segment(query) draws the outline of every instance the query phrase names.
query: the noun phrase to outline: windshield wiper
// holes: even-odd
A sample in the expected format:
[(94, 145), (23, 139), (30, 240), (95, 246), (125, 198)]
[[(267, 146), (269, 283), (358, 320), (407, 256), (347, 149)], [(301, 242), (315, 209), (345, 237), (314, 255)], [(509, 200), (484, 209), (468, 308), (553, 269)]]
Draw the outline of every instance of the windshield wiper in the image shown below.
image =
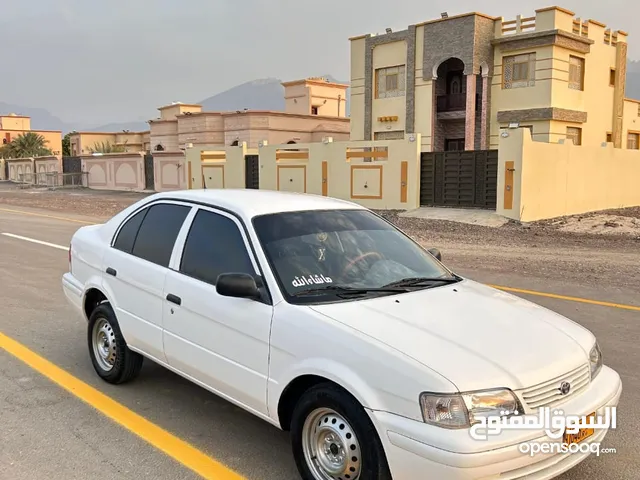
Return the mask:
[(339, 296), (346, 295), (364, 295), (370, 293), (406, 293), (408, 289), (393, 286), (375, 287), (368, 288), (364, 287), (360, 288), (344, 286), (331, 285), (318, 288), (308, 289), (293, 293), (292, 296), (295, 297), (299, 296), (318, 295), (329, 293), (329, 292), (334, 293)]
[(457, 283), (463, 279), (455, 275), (452, 277), (410, 277), (399, 280), (388, 284), (381, 288), (405, 287), (409, 287), (426, 285), (431, 284), (438, 282), (448, 284)]

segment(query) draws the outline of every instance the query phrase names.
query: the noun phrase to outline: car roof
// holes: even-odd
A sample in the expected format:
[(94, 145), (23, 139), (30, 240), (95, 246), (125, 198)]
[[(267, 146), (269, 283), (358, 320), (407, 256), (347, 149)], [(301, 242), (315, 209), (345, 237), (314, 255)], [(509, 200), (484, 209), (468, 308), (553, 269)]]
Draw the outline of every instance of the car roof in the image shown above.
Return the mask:
[(176, 199), (201, 203), (230, 210), (249, 218), (266, 214), (295, 211), (342, 209), (366, 209), (360, 205), (343, 200), (318, 195), (290, 192), (249, 189), (191, 189), (158, 193), (154, 195), (152, 199)]

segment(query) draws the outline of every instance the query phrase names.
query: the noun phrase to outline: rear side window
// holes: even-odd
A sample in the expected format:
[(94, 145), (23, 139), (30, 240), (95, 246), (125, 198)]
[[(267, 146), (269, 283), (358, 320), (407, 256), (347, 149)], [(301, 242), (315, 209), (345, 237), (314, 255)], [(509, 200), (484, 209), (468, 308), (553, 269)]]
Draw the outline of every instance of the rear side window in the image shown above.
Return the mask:
[(164, 267), (168, 267), (175, 241), (185, 219), (191, 208), (183, 205), (169, 204), (157, 204), (149, 208), (147, 213), (144, 218), (136, 236), (132, 251), (133, 255)]
[(196, 215), (188, 234), (185, 244), (180, 268), (181, 272), (204, 282), (215, 285), (219, 275), (223, 273), (244, 273), (252, 275), (256, 273), (237, 224), (228, 217), (201, 209)]
[(113, 245), (114, 248), (130, 254), (132, 252), (135, 239), (144, 218), (149, 209), (145, 208), (126, 221), (120, 230)]

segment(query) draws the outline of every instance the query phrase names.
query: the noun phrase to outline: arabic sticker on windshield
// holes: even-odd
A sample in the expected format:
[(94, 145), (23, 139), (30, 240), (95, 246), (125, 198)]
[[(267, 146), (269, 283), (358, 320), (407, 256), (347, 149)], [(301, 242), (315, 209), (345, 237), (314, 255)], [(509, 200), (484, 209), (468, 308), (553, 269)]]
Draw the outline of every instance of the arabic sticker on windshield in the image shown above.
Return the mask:
[(324, 275), (319, 275), (315, 275), (297, 276), (293, 279), (292, 284), (294, 287), (311, 286), (316, 285), (329, 284), (334, 281), (329, 277), (325, 277)]

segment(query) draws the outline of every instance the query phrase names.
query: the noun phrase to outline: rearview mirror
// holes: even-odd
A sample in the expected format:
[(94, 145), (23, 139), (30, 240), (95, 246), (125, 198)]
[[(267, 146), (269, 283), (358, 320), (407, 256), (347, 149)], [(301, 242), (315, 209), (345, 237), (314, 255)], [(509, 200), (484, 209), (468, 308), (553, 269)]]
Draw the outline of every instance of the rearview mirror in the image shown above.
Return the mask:
[(442, 261), (442, 256), (440, 251), (436, 248), (432, 248), (428, 249), (428, 252), (439, 261)]
[(250, 275), (242, 273), (225, 273), (219, 275), (216, 282), (216, 290), (219, 295), (238, 298), (259, 299), (261, 295), (254, 278)]

